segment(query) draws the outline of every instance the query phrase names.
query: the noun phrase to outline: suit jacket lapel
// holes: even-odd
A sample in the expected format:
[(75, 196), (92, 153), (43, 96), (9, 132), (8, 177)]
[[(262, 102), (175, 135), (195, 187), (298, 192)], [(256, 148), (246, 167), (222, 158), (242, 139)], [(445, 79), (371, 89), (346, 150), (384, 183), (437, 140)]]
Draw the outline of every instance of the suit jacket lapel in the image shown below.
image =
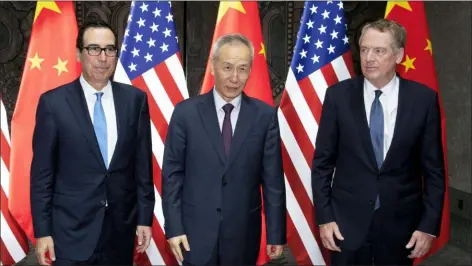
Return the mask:
[(110, 161), (109, 169), (113, 167), (116, 160), (117, 154), (120, 154), (120, 150), (122, 146), (122, 143), (126, 133), (127, 125), (127, 112), (128, 102), (125, 95), (124, 91), (118, 83), (112, 82), (113, 97), (115, 109), (116, 116), (117, 130), (117, 140), (113, 155)]
[(354, 87), (352, 92), (351, 105), (355, 122), (361, 141), (361, 145), (364, 149), (365, 153), (367, 156), (371, 166), (376, 170), (379, 170), (376, 162), (375, 155), (372, 144), (370, 134), (370, 130), (368, 124), (367, 117), (364, 100), (364, 91), (363, 87), (364, 85), (364, 81), (363, 77), (360, 77), (354, 81)]
[(405, 88), (405, 83), (403, 79), (397, 74), (400, 83), (399, 86), (398, 104), (397, 111), (397, 117), (396, 117), (392, 141), (387, 153), (383, 164), (381, 170), (384, 170), (386, 165), (388, 166), (388, 160), (393, 156), (392, 153), (394, 153), (396, 148), (401, 141), (401, 137), (407, 125), (409, 110), (412, 107), (411, 100), (408, 96), (408, 88)]
[(243, 145), (247, 135), (251, 128), (257, 110), (251, 102), (250, 98), (243, 93), (242, 94), (241, 105), (239, 114), (237, 122), (233, 136), (230, 151), (230, 155), (225, 167), (225, 172), (236, 158), (238, 153)]
[(202, 97), (201, 103), (199, 107), (199, 113), (203, 124), (212, 143), (220, 158), (222, 163), (225, 164), (226, 162), (226, 156), (225, 152), (219, 124), (212, 90), (207, 93)]
[(92, 122), (85, 98), (79, 79), (75, 79), (77, 80), (73, 83), (73, 88), (70, 89), (68, 95), (66, 99), (76, 119), (78, 125), (81, 129), (95, 156), (100, 161), (105, 169), (105, 166), (98, 144), (95, 134)]

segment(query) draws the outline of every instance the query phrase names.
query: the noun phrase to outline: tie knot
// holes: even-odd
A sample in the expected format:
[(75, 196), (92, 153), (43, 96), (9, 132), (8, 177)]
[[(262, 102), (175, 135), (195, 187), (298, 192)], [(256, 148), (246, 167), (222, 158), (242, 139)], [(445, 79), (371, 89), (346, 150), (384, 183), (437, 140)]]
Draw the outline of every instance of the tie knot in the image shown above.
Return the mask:
[(94, 94), (97, 96), (97, 101), (101, 101), (101, 99), (104, 93), (102, 92), (98, 92)]
[(375, 98), (376, 100), (379, 99), (379, 98), (382, 93), (382, 91), (380, 90), (375, 90)]
[(230, 114), (234, 107), (232, 104), (229, 103), (227, 104), (222, 107), (225, 112), (226, 115)]

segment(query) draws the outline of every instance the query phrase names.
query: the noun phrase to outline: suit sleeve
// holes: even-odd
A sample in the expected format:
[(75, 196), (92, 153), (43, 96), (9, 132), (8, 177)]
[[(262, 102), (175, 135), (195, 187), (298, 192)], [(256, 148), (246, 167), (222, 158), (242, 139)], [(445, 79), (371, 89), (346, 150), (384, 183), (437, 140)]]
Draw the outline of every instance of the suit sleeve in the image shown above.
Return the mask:
[(337, 115), (330, 91), (328, 88), (324, 101), (316, 141), (316, 148), (312, 164), (312, 186), (317, 224), (320, 225), (335, 221), (334, 220), (330, 201), (331, 187), (337, 154), (338, 136)]
[(36, 121), (32, 141), (32, 148), (33, 154), (30, 177), (30, 200), (33, 224), (35, 238), (51, 236), (51, 221), (53, 189), (54, 185), (56, 164), (57, 160), (57, 128), (54, 119), (43, 95), (39, 99), (36, 115)]
[(264, 146), (263, 169), (263, 191), (264, 207), (266, 219), (267, 244), (278, 245), (282, 245), (286, 243), (286, 198), (281, 149), (281, 141), (276, 109), (275, 109), (266, 137)]
[(185, 119), (184, 114), (181, 109), (181, 105), (177, 104), (175, 108), (169, 124), (165, 145), (162, 172), (162, 205), (165, 222), (164, 226), (165, 230), (166, 238), (170, 238), (185, 234), (182, 219), (182, 198), (181, 198), (185, 169), (186, 145), (186, 136)]
[(421, 161), (423, 169), (424, 185), (423, 197), (424, 211), (422, 218), (418, 227), (418, 230), (438, 237), (442, 218), (442, 213), (444, 201), (445, 189), (445, 166), (442, 142), (441, 123), (441, 119), (438, 96), (436, 93), (428, 112), (426, 124), (425, 125), (421, 148)]
[(150, 117), (147, 96), (148, 95), (144, 93), (139, 114), (138, 127), (137, 132), (138, 132), (136, 145), (135, 168), (135, 176), (137, 184), (138, 206), (138, 225), (147, 226), (152, 226), (154, 205), (155, 201), (154, 186), (152, 172), (152, 147), (150, 123)]

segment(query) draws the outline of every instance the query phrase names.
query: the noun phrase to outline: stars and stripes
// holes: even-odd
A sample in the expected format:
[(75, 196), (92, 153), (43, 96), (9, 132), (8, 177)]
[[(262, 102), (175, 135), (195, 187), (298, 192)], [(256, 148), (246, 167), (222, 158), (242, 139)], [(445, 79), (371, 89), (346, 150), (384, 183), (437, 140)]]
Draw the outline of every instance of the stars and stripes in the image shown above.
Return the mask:
[(293, 58), (287, 77), (285, 89), (281, 101), (278, 113), (282, 143), (282, 150), (287, 197), (288, 225), (288, 239), (289, 245), (294, 254), (298, 264), (325, 265), (329, 259), (327, 250), (322, 247), (316, 222), (311, 184), (311, 167), (315, 149), (315, 142), (321, 114), (322, 105), (327, 88), (335, 83), (349, 78), (354, 75), (347, 31), (347, 23), (344, 18), (343, 3), (339, 1), (314, 2), (308, 1), (305, 4)]
[(165, 140), (171, 116), (176, 104), (189, 97), (185, 76), (181, 62), (177, 36), (170, 2), (159, 1), (155, 2), (145, 1), (132, 1), (123, 43), (120, 50), (120, 59), (117, 65), (115, 76), (116, 81), (134, 85), (147, 93), (151, 120), (153, 163), (153, 174), (156, 199), (154, 211), (153, 236), (150, 246), (146, 252), (148, 265), (176, 265), (177, 261), (170, 250), (164, 235), (164, 219), (161, 202), (161, 171)]
[(0, 98), (0, 122), (1, 126), (0, 147), (1, 170), (0, 174), (1, 180), (1, 192), (0, 225), (1, 230), (0, 253), (0, 260), (2, 265), (12, 265), (24, 259), (29, 250), (28, 242), (26, 235), (17, 223), (15, 219), (11, 214), (8, 205), (10, 181), (10, 174), (9, 170), (10, 166), (10, 136), (8, 128), (6, 110), (1, 97)]

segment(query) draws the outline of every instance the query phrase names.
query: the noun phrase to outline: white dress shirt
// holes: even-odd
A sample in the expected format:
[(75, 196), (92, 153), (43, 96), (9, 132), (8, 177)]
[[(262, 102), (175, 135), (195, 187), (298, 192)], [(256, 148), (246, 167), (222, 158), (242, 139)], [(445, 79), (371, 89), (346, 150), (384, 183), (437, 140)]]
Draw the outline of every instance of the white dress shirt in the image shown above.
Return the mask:
[[(217, 89), (213, 89), (214, 100), (220, 128), (221, 132), (225, 115), (225, 111), (223, 110), (223, 106), (229, 103), (225, 101), (216, 90)], [(232, 132), (234, 135), (235, 127), (237, 122), (240, 109), (241, 105), (241, 93), (239, 96), (235, 98), (230, 102), (234, 107), (231, 113), (231, 120)]]
[[(108, 159), (108, 165), (110, 164), (115, 148), (117, 140), (117, 128), (115, 108), (113, 97), (113, 92), (110, 80), (107, 85), (102, 89), (103, 94), (101, 100), (105, 115), (107, 127), (107, 137)], [(85, 97), (89, 113), (93, 125), (94, 119), (94, 107), (97, 100), (97, 96), (95, 95), (98, 91), (91, 86), (84, 78), (81, 74), (80, 81)]]
[(366, 79), (364, 81), (364, 100), (368, 124), (370, 127), (370, 112), (373, 102), (375, 98), (375, 90), (381, 89), (382, 93), (379, 98), (380, 102), (381, 102), (384, 116), (384, 150), (383, 155), (384, 161), (392, 141), (396, 119), (398, 106), (399, 82), (399, 78), (395, 75), (393, 79), (383, 88), (377, 88), (373, 85)]

